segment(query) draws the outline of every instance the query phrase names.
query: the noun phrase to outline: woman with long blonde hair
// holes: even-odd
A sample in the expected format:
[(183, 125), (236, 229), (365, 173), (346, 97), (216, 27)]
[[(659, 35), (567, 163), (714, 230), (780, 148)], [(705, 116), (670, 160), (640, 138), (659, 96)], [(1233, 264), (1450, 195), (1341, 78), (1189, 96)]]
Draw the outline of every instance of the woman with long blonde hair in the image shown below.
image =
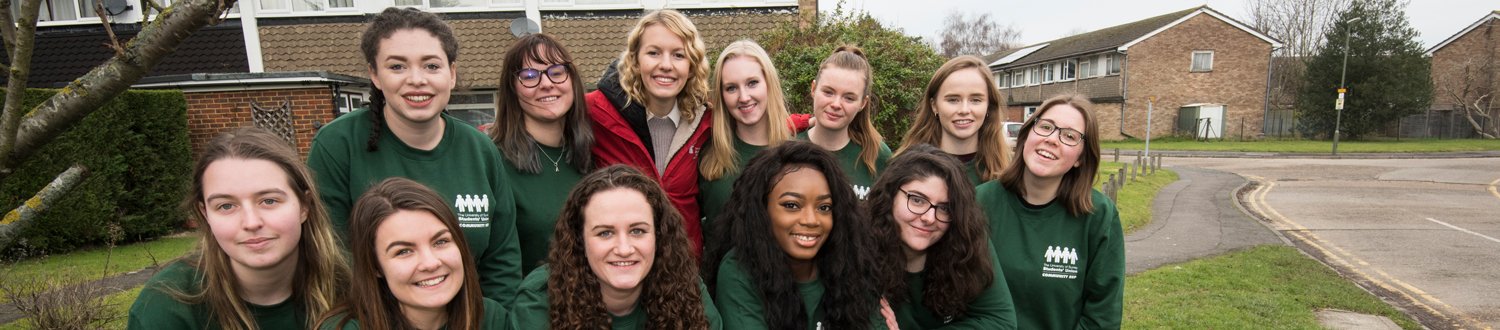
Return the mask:
[(253, 128), (243, 128), (219, 136), (205, 147), (195, 163), (190, 190), (182, 206), (189, 219), (196, 226), (200, 241), (198, 249), (190, 256), (167, 265), (148, 280), (129, 312), (127, 327), (131, 329), (269, 329), (312, 328), (316, 318), (340, 299), (339, 293), (349, 273), (347, 265), (313, 182), (312, 173), (302, 162), (290, 143), (268, 132)]
[(793, 138), (787, 123), (789, 115), (778, 72), (766, 51), (752, 40), (746, 39), (731, 43), (721, 52), (710, 80), (712, 87), (709, 99), (714, 113), (711, 139), (705, 148), (700, 166), (699, 204), (703, 209), (702, 229), (706, 234), (715, 230), (714, 220), (729, 198), (733, 183), (750, 159), (758, 152)]

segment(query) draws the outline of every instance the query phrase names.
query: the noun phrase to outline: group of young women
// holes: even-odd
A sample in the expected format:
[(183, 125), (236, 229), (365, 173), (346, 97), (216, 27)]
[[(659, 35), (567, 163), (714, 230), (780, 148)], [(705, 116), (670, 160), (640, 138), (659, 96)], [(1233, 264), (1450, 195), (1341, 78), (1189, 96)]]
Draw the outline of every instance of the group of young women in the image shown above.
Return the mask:
[(979, 58), (958, 57), (943, 65), (929, 83), (911, 129), (894, 156), (873, 125), (872, 67), (863, 49), (842, 45), (822, 62), (811, 89), (812, 117), (791, 115), (771, 56), (752, 40), (726, 45), (711, 68), (699, 30), (681, 13), (665, 9), (644, 15), (628, 35), (627, 48), (588, 94), (565, 45), (546, 33), (523, 36), (506, 52), (494, 125), (483, 133), (443, 113), (455, 82), (458, 43), (452, 30), (435, 14), (392, 7), (374, 18), (361, 40), (373, 87), (371, 107), (345, 115), (319, 130), (305, 166), (287, 142), (251, 127), (224, 134), (202, 149), (185, 209), (202, 236), (199, 252), (165, 267), (150, 280), (130, 310), (131, 329), (478, 329), (613, 328), (618, 329), (1119, 328), (1123, 287), (1123, 238), (1114, 205), (1091, 187), (1099, 164), (1097, 132), (1088, 101), (1075, 95), (1050, 98), (1024, 126), (1013, 158), (1001, 132), (1001, 106), (994, 83)]

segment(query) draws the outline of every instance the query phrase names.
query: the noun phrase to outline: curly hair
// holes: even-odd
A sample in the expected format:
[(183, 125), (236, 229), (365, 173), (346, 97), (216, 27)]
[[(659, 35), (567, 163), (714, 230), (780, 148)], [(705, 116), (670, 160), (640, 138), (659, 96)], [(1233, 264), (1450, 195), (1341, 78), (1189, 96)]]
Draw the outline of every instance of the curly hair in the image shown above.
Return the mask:
[(637, 303), (647, 314), (646, 329), (706, 329), (709, 325), (700, 294), (696, 258), (684, 228), (684, 220), (669, 201), (665, 192), (656, 182), (632, 166), (617, 164), (599, 170), (584, 177), (570, 193), (555, 227), (548, 259), (550, 270), (547, 287), (550, 304), (549, 316), (551, 329), (610, 329), (611, 319), (603, 303), (599, 279), (589, 265), (583, 241), (584, 209), (596, 194), (613, 189), (630, 189), (644, 194), (652, 209), (657, 244), (655, 260), (641, 285), (642, 291)]
[(400, 301), (393, 295), (385, 280), (381, 278), (376, 233), (383, 222), (400, 210), (431, 212), (452, 234), (453, 244), (457, 247), (461, 256), (464, 276), (460, 291), (447, 305), (448, 311), (446, 329), (467, 330), (492, 326), (480, 324), (484, 314), (483, 299), (473, 255), (459, 225), (455, 214), (435, 191), (407, 178), (393, 177), (384, 180), (370, 188), (359, 198), (351, 209), (350, 222), (350, 248), (356, 274), (351, 280), (347, 300), (324, 316), (324, 321), (337, 320), (340, 327), (349, 320), (357, 320), (362, 329), (415, 329), (403, 314)]
[[(1003, 131), (1001, 96), (993, 79), (988, 79), (988, 68), (980, 58), (973, 56), (961, 56), (950, 60), (938, 69), (928, 84), (911, 126), (902, 140), (902, 144), (895, 153), (899, 154), (918, 144), (939, 144), (943, 135), (943, 128), (934, 105), (938, 101), (941, 85), (955, 73), (970, 70), (979, 74), (986, 85), (987, 101), (984, 118), (977, 136), (979, 149), (977, 158), (979, 179), (983, 181), (998, 179), (1000, 175), (1011, 159), (1010, 150), (1007, 146)], [(983, 182), (973, 182), (976, 185)]]
[(761, 152), (751, 160), (734, 184), (734, 189), (724, 213), (727, 228), (714, 233), (715, 239), (725, 242), (705, 255), (707, 265), (716, 265), (705, 269), (705, 280), (712, 284), (717, 271), (716, 267), (730, 250), (735, 251), (748, 275), (758, 288), (766, 314), (766, 324), (773, 329), (805, 328), (811, 316), (804, 312), (803, 303), (790, 267), (790, 259), (771, 234), (768, 207), (771, 190), (788, 172), (799, 170), (813, 170), (821, 172), (825, 177), (832, 196), (832, 217), (835, 225), (814, 260), (825, 289), (825, 296), (816, 308), (826, 316), (824, 324), (836, 329), (865, 329), (879, 307), (880, 293), (870, 289), (883, 286), (885, 275), (876, 276), (880, 251), (869, 234), (873, 230), (850, 186), (850, 182), (834, 156), (816, 145), (803, 141), (788, 141), (780, 145)]
[[(439, 40), (443, 51), (447, 58), (447, 63), (450, 67), (458, 58), (459, 43), (451, 27), (435, 14), (408, 7), (389, 7), (374, 17), (362, 34), (360, 40), (360, 49), (369, 69), (375, 70), (380, 43), (399, 30), (417, 29), (426, 31)], [(385, 128), (384, 115), (385, 98), (383, 92), (377, 87), (371, 86), (369, 111), (373, 112), (371, 119), (372, 124), (365, 150), (372, 152), (378, 150), (378, 144), (381, 134), (381, 130)]]
[(707, 105), (709, 68), (706, 59), (706, 49), (700, 33), (693, 22), (680, 12), (668, 9), (663, 9), (648, 13), (639, 19), (627, 37), (627, 49), (621, 53), (618, 67), (620, 84), (631, 101), (644, 103), (648, 96), (645, 86), (646, 82), (641, 79), (642, 68), (639, 67), (638, 54), (642, 46), (643, 38), (646, 29), (659, 24), (683, 40), (689, 69), (684, 88), (677, 97), (683, 122), (692, 122), (696, 107)]
[[(517, 88), (526, 88), (517, 84), (518, 78), (514, 75), (519, 73), (527, 60), (540, 63), (563, 64), (569, 75), (567, 83), (573, 88), (572, 106), (563, 118), (563, 144), (565, 151), (562, 157), (581, 173), (588, 173), (594, 166), (591, 150), (595, 140), (588, 119), (588, 112), (584, 95), (585, 89), (569, 52), (560, 41), (548, 34), (539, 33), (525, 36), (514, 42), (507, 51), (503, 60), (502, 77), (498, 83), (499, 89), (495, 113), (495, 124), (487, 133), (504, 156), (520, 173), (535, 174), (540, 172), (542, 168), (536, 156), (540, 149), (525, 126), (525, 112), (522, 108)], [(540, 52), (542, 47), (546, 47), (546, 53)]]
[[(293, 300), (300, 300), (309, 322), (326, 311), (339, 300), (339, 293), (350, 274), (347, 263), (314, 183), (311, 170), (303, 163), (290, 143), (271, 133), (254, 127), (246, 127), (222, 134), (205, 146), (195, 164), (190, 189), (181, 205), (190, 222), (196, 224), (200, 238), (198, 252), (185, 259), (201, 276), (203, 283), (200, 289), (180, 288), (160, 288), (179, 301), (190, 304), (205, 304), (219, 327), (226, 329), (259, 329), (253, 317), (241, 296), (239, 280), (231, 269), (232, 260), (216, 242), (206, 217), (205, 192), (203, 188), (203, 177), (208, 167), (215, 162), (224, 159), (250, 159), (271, 161), (284, 171), (293, 195), (306, 210), (307, 218), (302, 223), (296, 251), (298, 258), (296, 271), (293, 277)], [(316, 323), (308, 323), (309, 328), (316, 327)]]
[[(990, 262), (991, 253), (987, 221), (977, 203), (974, 189), (967, 182), (961, 163), (950, 155), (929, 144), (918, 144), (892, 159), (887, 171), (876, 181), (868, 197), (866, 206), (875, 222), (875, 233), (882, 246), (905, 246), (900, 237), (900, 225), (890, 212), (903, 184), (928, 178), (939, 178), (947, 188), (949, 215), (948, 229), (941, 239), (926, 250), (927, 257), (923, 277), (925, 285), (922, 300), (925, 307), (940, 317), (961, 317), (966, 311), (968, 304), (979, 296), (994, 280), (994, 266)], [(886, 272), (904, 273), (905, 253), (898, 251), (888, 254), (882, 265)], [(888, 297), (907, 295), (904, 281), (896, 281), (895, 292), (887, 291)], [(905, 299), (890, 299), (894, 305)]]
[[(1027, 142), (1034, 137), (1033, 128), (1044, 114), (1060, 105), (1067, 105), (1077, 109), (1084, 120), (1082, 149), (1079, 160), (1080, 166), (1070, 168), (1063, 176), (1054, 200), (1061, 201), (1070, 215), (1076, 217), (1091, 214), (1094, 206), (1092, 195), (1093, 186), (1100, 162), (1100, 145), (1098, 137), (1098, 124), (1092, 114), (1093, 104), (1080, 94), (1062, 94), (1045, 100), (1034, 115), (1020, 128), (1016, 143), (1023, 151)], [(1009, 191), (1025, 196), (1025, 174), (1029, 172), (1023, 156), (1004, 171), (999, 179), (1002, 185)]]

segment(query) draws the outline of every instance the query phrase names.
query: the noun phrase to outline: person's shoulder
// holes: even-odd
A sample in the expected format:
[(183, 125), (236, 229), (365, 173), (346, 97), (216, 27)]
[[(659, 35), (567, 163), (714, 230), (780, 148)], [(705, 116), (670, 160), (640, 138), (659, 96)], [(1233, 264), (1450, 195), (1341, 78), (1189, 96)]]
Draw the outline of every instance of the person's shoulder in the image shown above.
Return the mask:
[(348, 315), (344, 313), (339, 313), (323, 321), (318, 327), (319, 330), (359, 330), (360, 326), (358, 320), (348, 317)]
[(549, 265), (543, 265), (534, 269), (524, 277), (520, 285), (520, 290), (538, 290), (542, 292), (546, 291), (548, 279), (550, 275)]
[(167, 286), (169, 290), (185, 291), (188, 290), (197, 290), (200, 286), (202, 279), (202, 274), (199, 269), (191, 265), (186, 260), (176, 260), (164, 266), (155, 273), (151, 277), (147, 282), (143, 292), (147, 289), (154, 290), (160, 290)]
[(328, 134), (348, 134), (363, 130), (368, 130), (371, 123), (369, 117), (374, 113), (367, 109), (358, 109), (339, 116), (318, 129), (318, 137)]
[(999, 196), (1010, 193), (999, 180), (998, 179), (980, 183), (976, 188), (976, 198), (983, 198), (991, 196)]

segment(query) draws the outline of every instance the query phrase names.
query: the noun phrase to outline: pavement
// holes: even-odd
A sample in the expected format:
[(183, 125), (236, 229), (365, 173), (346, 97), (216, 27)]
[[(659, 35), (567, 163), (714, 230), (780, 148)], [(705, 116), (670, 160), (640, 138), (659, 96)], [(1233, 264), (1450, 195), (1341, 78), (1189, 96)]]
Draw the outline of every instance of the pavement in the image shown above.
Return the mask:
[[(1150, 153), (1167, 157), (1194, 158), (1236, 158), (1295, 159), (1440, 159), (1463, 158), (1500, 158), (1500, 151), (1437, 152), (1423, 153), (1342, 153), (1335, 155), (1328, 153), (1293, 153), (1271, 152), (1229, 152), (1207, 151), (1162, 151), (1158, 150)], [(1121, 159), (1131, 159), (1141, 150), (1119, 149)], [(1100, 150), (1105, 158), (1113, 157), (1114, 149)]]
[(1159, 192), (1152, 207), (1153, 220), (1146, 226), (1126, 236), (1126, 273), (1133, 274), (1167, 264), (1187, 261), (1253, 246), (1268, 244), (1286, 244), (1275, 233), (1240, 210), (1234, 199), (1235, 192), (1247, 183), (1244, 178), (1231, 173), (1208, 169), (1174, 166), (1169, 168), (1178, 174), (1179, 180), (1164, 187)]

